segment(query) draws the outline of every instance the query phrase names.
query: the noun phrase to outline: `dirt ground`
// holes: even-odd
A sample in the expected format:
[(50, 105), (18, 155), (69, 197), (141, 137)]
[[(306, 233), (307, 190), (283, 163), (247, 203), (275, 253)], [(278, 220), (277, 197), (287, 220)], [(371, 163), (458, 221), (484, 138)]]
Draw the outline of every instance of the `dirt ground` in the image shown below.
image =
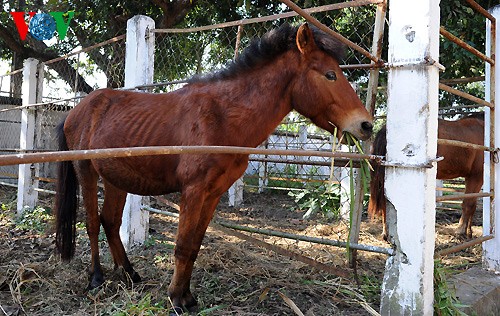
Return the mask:
[[(129, 252), (129, 257), (144, 282), (130, 286), (126, 284), (121, 271), (115, 270), (104, 237), (101, 242), (101, 256), (107, 279), (104, 285), (92, 291), (86, 291), (88, 279), (87, 270), (90, 260), (90, 249), (83, 225), (78, 225), (77, 256), (69, 263), (62, 263), (55, 252), (54, 235), (50, 223), (43, 230), (23, 229), (15, 219), (15, 191), (1, 187), (0, 192), (2, 207), (0, 214), (0, 314), (11, 315), (169, 315), (167, 289), (173, 270), (173, 249), (176, 224), (175, 218), (152, 213), (150, 221), (150, 237), (143, 246), (137, 246)], [(380, 291), (386, 255), (358, 251), (357, 268), (358, 283), (354, 277), (342, 278), (222, 232), (209, 227), (193, 272), (192, 289), (199, 302), (199, 315), (294, 315), (293, 305), (307, 316), (340, 315), (370, 315), (370, 308), (379, 311)], [(304, 235), (345, 241), (347, 235), (347, 223), (337, 221), (332, 223), (321, 217), (306, 221), (302, 220), (303, 213), (298, 210), (291, 197), (278, 193), (245, 193), (245, 205), (240, 208), (228, 208), (225, 200), (221, 201), (215, 219), (254, 227), (284, 231)], [(337, 268), (349, 269), (345, 249), (252, 234), (255, 238)], [(459, 243), (453, 234), (460, 215), (459, 211), (438, 212), (437, 221), (437, 250)], [(443, 263), (457, 272), (480, 263), (480, 245), (443, 258)], [(388, 247), (380, 238), (381, 228), (379, 223), (370, 223), (365, 219), (362, 225), (360, 243)], [(42, 196), (42, 206), (49, 210), (52, 205), (52, 196)], [(479, 236), (481, 232), (479, 226), (474, 226), (474, 235)], [(481, 212), (477, 211), (475, 222), (479, 225)], [(170, 211), (168, 207), (157, 204), (157, 207)], [(173, 201), (177, 196), (168, 196)]]

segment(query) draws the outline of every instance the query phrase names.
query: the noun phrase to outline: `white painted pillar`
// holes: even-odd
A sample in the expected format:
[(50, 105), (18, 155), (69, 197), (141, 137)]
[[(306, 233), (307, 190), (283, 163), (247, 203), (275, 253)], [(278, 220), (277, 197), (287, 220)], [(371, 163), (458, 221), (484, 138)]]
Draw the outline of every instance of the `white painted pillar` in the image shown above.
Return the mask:
[[(34, 208), (37, 202), (38, 192), (34, 190), (38, 187), (38, 179), (37, 181), (39, 167), (38, 164), (19, 164), (17, 202), (17, 211), (20, 215), (26, 207), (30, 208)], [(29, 58), (24, 62), (22, 88), (22, 104), (27, 105), (37, 103), (37, 96), (41, 95), (41, 91), (37, 92), (38, 85), (37, 70), (39, 61), (33, 58)], [(34, 149), (36, 124), (36, 108), (22, 108), (21, 119), (20, 149), (30, 150)]]
[(390, 0), (389, 5), (389, 46), (388, 57), (391, 67), (388, 76), (387, 155), (388, 163), (406, 165), (407, 167), (386, 167), (385, 192), (388, 200), (387, 205), (389, 232), (389, 237), (395, 248), (395, 255), (388, 258), (382, 288), (381, 315), (433, 315), (433, 280), (435, 233), (435, 206), (436, 168), (414, 168), (408, 166), (426, 164), (437, 155), (438, 69), (425, 61), (431, 58), (438, 62), (439, 54), (439, 33), (440, 17), (439, 0), (408, 1), (404, 0)]
[[(258, 163), (258, 193), (262, 193), (264, 192), (264, 188), (268, 186), (268, 178), (267, 171), (268, 163), (264, 161)], [(266, 142), (262, 145), (258, 147), (260, 148), (267, 148), (268, 146), (268, 142), (266, 139)], [(268, 158), (268, 155), (264, 155), (264, 158)]]
[(233, 183), (233, 185), (229, 188), (228, 192), (229, 206), (234, 207), (240, 206), (243, 202), (243, 198), (244, 186), (243, 177), (241, 177)]
[[(500, 235), (499, 231), (500, 225), (500, 203), (498, 203), (499, 198), (497, 192), (500, 192), (500, 163), (494, 164), (494, 185), (493, 192), (495, 192), (494, 210), (491, 213), (490, 198), (483, 198), (483, 235), (488, 235), (493, 234), (495, 238), (484, 242), (482, 246), (483, 252), (483, 266), (487, 269), (491, 269), (500, 272)], [(497, 68), (494, 72), (494, 93), (492, 95), (490, 75), (492, 74), (490, 64), (486, 62), (486, 79), (485, 96), (486, 100), (498, 105), (500, 102), (497, 102), (500, 89), (500, 72)], [(485, 110), (485, 145), (490, 145), (490, 117), (492, 112), (495, 113), (494, 118), (494, 148), (500, 148), (500, 113), (491, 111), (487, 107)], [(500, 59), (496, 57), (500, 55), (500, 27), (499, 23), (500, 17), (500, 4), (488, 10), (496, 19), (495, 62), (498, 63)], [(484, 167), (485, 179), (483, 186), (483, 191), (488, 192), (491, 190), (490, 179), (490, 152), (485, 152), (485, 163)], [(489, 20), (486, 20), (486, 54), (491, 57), (491, 24)]]
[[(351, 169), (348, 167), (342, 167), (340, 173), (340, 217), (344, 220), (350, 222), (350, 217), (351, 203), (355, 203), (355, 200), (358, 193), (354, 192), (354, 198), (355, 199), (351, 200), (351, 188), (353, 185), (354, 191), (356, 187), (357, 187), (356, 183), (358, 179), (359, 168), (353, 168), (352, 173), (352, 180), (351, 177)], [(345, 147), (344, 145), (341, 147)]]
[[(306, 146), (308, 139), (307, 125), (303, 124), (299, 126), (298, 137), (298, 149), (302, 150), (306, 149)], [(306, 165), (302, 164), (297, 164), (297, 174), (299, 179), (301, 178), (306, 179), (308, 178)], [(308, 157), (304, 156), (299, 156), (295, 158), (298, 160), (296, 161), (302, 162), (306, 162)], [(304, 185), (308, 182), (304, 181), (303, 183)]]
[[(149, 84), (153, 82), (154, 60), (154, 33), (150, 32), (155, 26), (154, 20), (146, 16), (139, 15), (129, 19), (127, 23), (126, 44), (125, 77), (125, 88), (133, 88), (140, 85)], [(138, 195), (128, 194), (122, 218), (122, 224), (120, 228), (120, 236), (126, 249), (130, 249), (132, 245), (143, 243), (147, 237), (149, 224), (149, 212), (142, 209), (143, 197)]]
[[(436, 198), (439, 197), (443, 196), (443, 190), (439, 190), (444, 188), (444, 181), (442, 180), (436, 179)], [(442, 202), (438, 202), (437, 201), (436, 206), (442, 206), (443, 204)]]

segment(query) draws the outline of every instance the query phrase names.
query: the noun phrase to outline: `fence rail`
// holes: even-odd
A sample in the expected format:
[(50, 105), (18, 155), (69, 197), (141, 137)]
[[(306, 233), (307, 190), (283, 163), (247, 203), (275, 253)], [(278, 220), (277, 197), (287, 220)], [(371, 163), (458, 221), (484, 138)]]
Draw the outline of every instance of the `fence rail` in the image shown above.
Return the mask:
[[(416, 57), (414, 62), (407, 62), (405, 58), (385, 63), (381, 56), (386, 0), (369, 0), (351, 1), (314, 8), (302, 9), (289, 0), (281, 1), (295, 11), (266, 17), (254, 18), (213, 25), (180, 30), (150, 28), (148, 36), (157, 38), (153, 49), (164, 54), (155, 54), (154, 79), (160, 83), (143, 82), (132, 85), (127, 89), (145, 89), (156, 92), (163, 91), (162, 87), (184, 84), (186, 78), (201, 71), (209, 71), (224, 64), (227, 56), (233, 57), (249, 38), (269, 29), (273, 21), (300, 16), (348, 45), (353, 53), (360, 53), (362, 57), (353, 54), (358, 63), (341, 66), (344, 71), (362, 75), (355, 76), (356, 84), (365, 85), (359, 90), (362, 98), (367, 95), (367, 103), (374, 105), (378, 94), (386, 92), (377, 90), (379, 73), (385, 75), (384, 71), (403, 71), (409, 67), (423, 67), (434, 65), (441, 69), (445, 68), (431, 58), (432, 53), (425, 58)], [(17, 107), (13, 104), (0, 108), (0, 114), (3, 125), (19, 124), (21, 115), (32, 114), (38, 117), (36, 128), (38, 135), (31, 148), (18, 149), (22, 153), (10, 154), (19, 144), (4, 144), (0, 150), (4, 155), (0, 155), (0, 166), (5, 167), (14, 164), (32, 164), (79, 159), (96, 159), (173, 154), (213, 154), (258, 155), (249, 159), (256, 161), (260, 179), (285, 179), (281, 176), (266, 174), (266, 164), (277, 163), (286, 163), (300, 169), (303, 165), (333, 167), (328, 158), (323, 161), (302, 160), (302, 157), (345, 158), (361, 161), (365, 159), (381, 161), (385, 158), (379, 156), (330, 151), (335, 145), (330, 138), (324, 137), (325, 150), (279, 149), (195, 146), (189, 147), (179, 146), (120, 148), (57, 152), (52, 151), (55, 147), (53, 128), (61, 116), (72, 107), (80, 97), (81, 80), (87, 81), (96, 70), (100, 71), (103, 78), (88, 84), (93, 89), (106, 87), (123, 88), (124, 83), (125, 35), (104, 42), (38, 65), (40, 90), (36, 99)], [(333, 10), (346, 10), (376, 4), (378, 17), (375, 22), (363, 21), (372, 24), (374, 31), (368, 34), (355, 34), (356, 43), (347, 35), (342, 37), (324, 24), (333, 24), (334, 18), (323, 13)], [(202, 58), (208, 56), (208, 45), (193, 49), (199, 58), (199, 67), (164, 70), (168, 67), (177, 67), (193, 57), (188, 54), (174, 57), (187, 59), (170, 60), (175, 54), (165, 54), (177, 48), (176, 44), (179, 37), (191, 35), (195, 32), (206, 32), (205, 37), (222, 36), (227, 47), (210, 47), (218, 58), (208, 62)], [(491, 89), (491, 102), (451, 87), (447, 84), (463, 84), (466, 80), (460, 78), (443, 81), (439, 86), (443, 91), (474, 102), (470, 107), (484, 107), (491, 115), (491, 142), (485, 146), (448, 140), (438, 140), (438, 144), (496, 152), (494, 138), (494, 88)], [(459, 46), (476, 55), (478, 59), (492, 67), (490, 78), (494, 85), (494, 52), (490, 54), (481, 52), (442, 28), (441, 33), (445, 38), (450, 39)], [(269, 147), (302, 148), (310, 139), (303, 140), (299, 132), (293, 140), (283, 137)], [(493, 193), (486, 191), (474, 194), (460, 194), (437, 197), (436, 201), (456, 200), (468, 198), (491, 197), (493, 202)], [(496, 18), (472, 0), (466, 0), (475, 10), (491, 21), (491, 27), (495, 29)], [(288, 117), (282, 126), (286, 130), (291, 130), (304, 122), (296, 117)], [(100, 67), (84, 69), (86, 58), (103, 57)], [(65, 75), (69, 78), (61, 90), (54, 90), (56, 77)], [(424, 164), (407, 165), (394, 163), (394, 167), (426, 168), (435, 165), (428, 162)], [(15, 177), (15, 172), (9, 169), (1, 169), (1, 174)], [(34, 172), (33, 180), (40, 181), (49, 177)], [(496, 219), (492, 212), (484, 215), (490, 217), (490, 231)], [(4, 79), (14, 75), (20, 75), (23, 70), (17, 70), (0, 78)], [(493, 236), (484, 236), (473, 243), (490, 241)], [(330, 23), (314, 18), (314, 14), (331, 19)], [(491, 169), (491, 187), (494, 187), (494, 164)], [(70, 66), (61, 74), (60, 62)], [(385, 252), (393, 255), (399, 249), (390, 249)], [(481, 76), (473, 79), (476, 83), (486, 78)], [(297, 158), (276, 159), (277, 155)], [(303, 176), (308, 174), (302, 171), (293, 174)], [(56, 108), (53, 104), (62, 102), (62, 107)], [(400, 169), (401, 174), (415, 173)], [(31, 173), (31, 168), (27, 167), (24, 172)], [(413, 279), (403, 283), (406, 287)], [(490, 46), (495, 50), (494, 39)], [(20, 94), (10, 91), (11, 96)], [(369, 79), (369, 88), (364, 88)], [(407, 45), (407, 39), (400, 45)], [(405, 221), (404, 216), (397, 220)], [(397, 6), (391, 8), (396, 12)], [(407, 222), (413, 220), (408, 216)], [(107, 53), (101, 54), (100, 49)], [(64, 96), (60, 91), (67, 92)]]
[(5, 155), (0, 156), (0, 166), (19, 164), (23, 164), (53, 162), (73, 160), (80, 160), (114, 158), (120, 158), (140, 156), (180, 154), (242, 154), (246, 155), (253, 154), (293, 156), (306, 156), (340, 158), (381, 160), (382, 156), (341, 152), (332, 152), (297, 150), (282, 150), (225, 146), (154, 146), (152, 147), (139, 147), (117, 148), (98, 149), (63, 151), (36, 153)]

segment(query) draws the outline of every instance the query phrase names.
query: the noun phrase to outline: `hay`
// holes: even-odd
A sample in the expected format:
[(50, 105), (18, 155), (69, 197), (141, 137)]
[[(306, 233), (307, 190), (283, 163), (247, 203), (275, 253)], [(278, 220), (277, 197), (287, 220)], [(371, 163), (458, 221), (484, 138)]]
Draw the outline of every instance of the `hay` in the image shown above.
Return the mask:
[[(173, 243), (177, 224), (174, 218), (156, 214), (151, 216), (150, 229), (151, 238), (146, 246), (134, 248), (129, 254), (130, 260), (144, 281), (128, 287), (120, 270), (113, 271), (113, 264), (105, 241), (101, 242), (101, 259), (107, 280), (103, 286), (92, 291), (85, 291), (88, 281), (87, 270), (91, 259), (88, 239), (84, 230), (79, 228), (77, 255), (69, 264), (62, 263), (55, 254), (54, 237), (50, 227), (43, 233), (20, 230), (15, 226), (13, 210), (1, 210), (0, 215), (0, 314), (13, 315), (144, 315), (148, 314), (165, 315), (171, 305), (166, 294), (173, 269)], [(289, 315), (301, 313), (307, 316), (338, 315), (372, 315), (378, 310), (380, 286), (384, 271), (385, 255), (369, 253), (359, 253), (358, 271), (362, 287), (357, 286), (353, 280), (345, 279), (314, 269), (307, 265), (210, 228), (196, 262), (192, 282), (193, 293), (197, 296), (200, 308), (208, 315)], [(222, 202), (217, 213), (218, 218), (252, 226), (334, 239), (346, 239), (347, 231), (345, 223), (327, 223), (321, 218), (303, 222), (300, 211), (292, 210), (293, 202), (287, 195), (247, 194), (245, 207), (237, 209), (229, 208)], [(263, 237), (252, 234), (253, 237), (301, 254), (322, 263), (347, 268), (345, 249), (280, 239), (276, 237)], [(480, 248), (476, 247), (445, 258), (445, 263), (465, 267), (480, 260)], [(360, 242), (386, 246), (378, 237), (381, 231), (378, 223), (363, 222)], [(445, 226), (437, 243), (438, 247), (454, 241)], [(4, 190), (0, 192), (0, 201), (6, 205), (12, 200), (13, 192)], [(50, 196), (43, 203), (48, 206), (52, 203)]]

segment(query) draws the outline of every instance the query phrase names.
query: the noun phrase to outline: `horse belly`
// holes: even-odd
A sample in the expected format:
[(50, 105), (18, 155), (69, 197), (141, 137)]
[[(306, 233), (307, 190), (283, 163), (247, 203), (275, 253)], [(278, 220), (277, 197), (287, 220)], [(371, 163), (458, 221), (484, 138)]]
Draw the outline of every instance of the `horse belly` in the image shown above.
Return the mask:
[(448, 179), (453, 179), (459, 177), (466, 177), (470, 175), (474, 170), (474, 163), (477, 158), (477, 151), (472, 149), (462, 148), (454, 146), (438, 146), (437, 156), (441, 156), (445, 158), (437, 164), (437, 179), (447, 180)]
[(163, 164), (159, 164), (152, 159), (146, 159), (146, 157), (138, 158), (120, 158), (101, 160), (93, 160), (92, 162), (99, 175), (108, 182), (116, 187), (129, 193), (141, 195), (160, 195), (178, 191), (180, 188), (177, 180), (175, 176), (175, 168), (170, 167), (167, 160)]

